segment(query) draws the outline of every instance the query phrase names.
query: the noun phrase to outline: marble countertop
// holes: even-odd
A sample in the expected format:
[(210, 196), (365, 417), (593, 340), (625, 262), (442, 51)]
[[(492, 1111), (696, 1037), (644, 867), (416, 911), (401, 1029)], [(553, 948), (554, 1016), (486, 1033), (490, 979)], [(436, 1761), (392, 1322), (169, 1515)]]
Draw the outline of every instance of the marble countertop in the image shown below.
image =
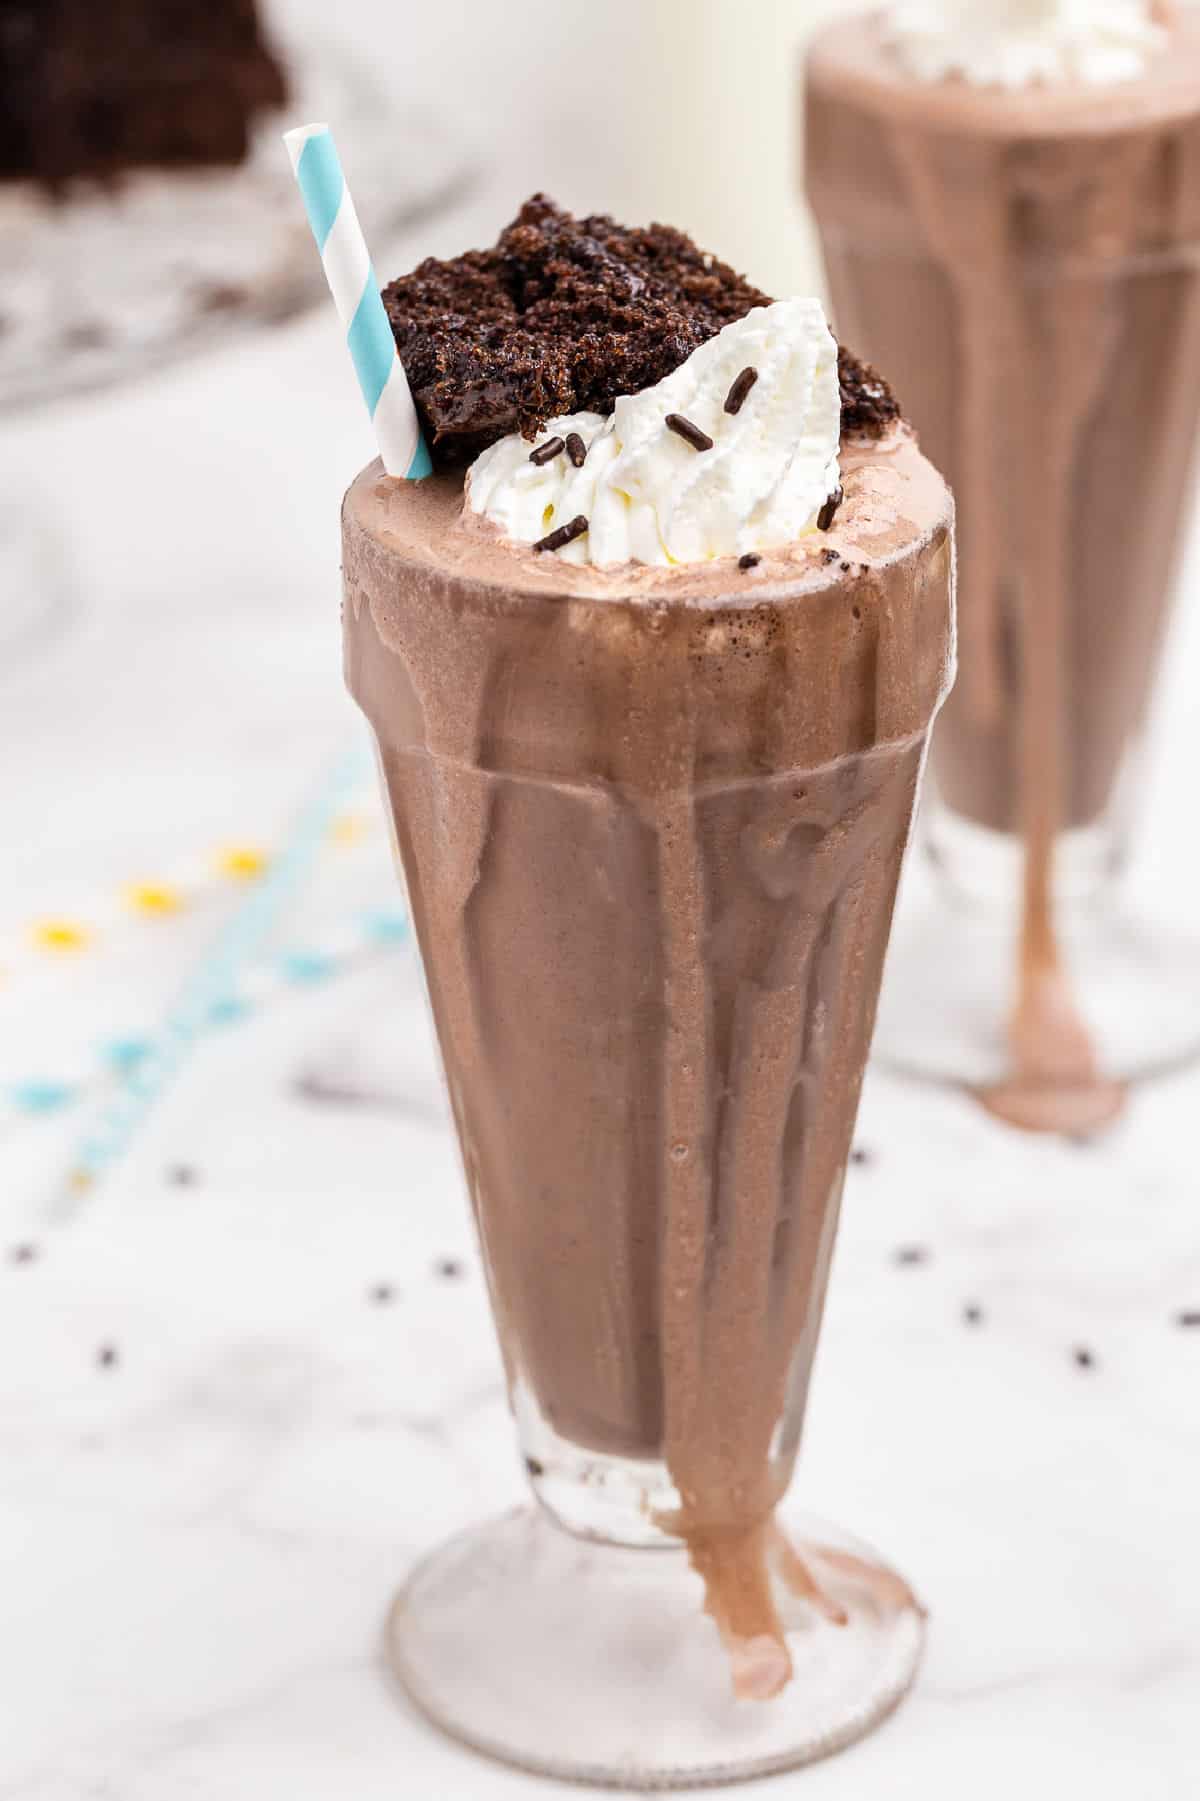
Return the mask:
[[(80, 1125), (73, 1109), (3, 1126), (0, 1153), (0, 1801), (298, 1801), (530, 1797), (554, 1791), (447, 1745), (409, 1712), (382, 1673), (378, 1643), (385, 1606), (415, 1556), (448, 1531), (508, 1505), (522, 1490), (479, 1271), (410, 952), (400, 945), (336, 979), (296, 989), (199, 1046), (120, 1164), (64, 1224), (50, 1206)], [(877, 1543), (915, 1580), (932, 1612), (928, 1659), (915, 1695), (882, 1733), (832, 1763), (761, 1787), (818, 1801), (920, 1795), (1007, 1801), (1015, 1791), (1109, 1798), (1192, 1792), (1200, 1750), (1200, 1333), (1179, 1323), (1200, 1301), (1200, 1209), (1193, 1138), (1200, 1072), (1148, 1089), (1116, 1135), (1092, 1147), (1028, 1141), (986, 1121), (964, 1100), (869, 1077), (797, 1496)], [(4, 853), (0, 965), (30, 919), (86, 912), (87, 898), (220, 841), (275, 841), (324, 762), (359, 731), (338, 677), (336, 498), (368, 447), (335, 332), (316, 318), (131, 391), (6, 427), (0, 439), (0, 491), (54, 511), (65, 530), (70, 579), (56, 629), (2, 677), (0, 731)], [(0, 1082), (37, 1074), (62, 1049), (153, 1018), (207, 927), (187, 922), (138, 927), (81, 960), (10, 969), (0, 996)], [(1193, 788), (1185, 735), (1200, 636), (1184, 619), (1165, 696), (1156, 804), (1146, 817), (1154, 880), (1194, 881), (1196, 849), (1170, 828)], [(381, 834), (369, 832), (319, 901), (327, 915), (392, 898)], [(341, 1105), (327, 1077), (388, 1070), (400, 1103)], [(471, 234), (508, 203), (492, 194), (464, 222)], [(464, 220), (449, 220), (421, 248), (463, 242)]]
[[(68, 1227), (45, 1225), (40, 1176), (62, 1156), (62, 1125), (33, 1125), (1, 1154), (5, 1256), (0, 1265), (0, 1559), (6, 1618), (1, 1647), (0, 1794), (6, 1801), (185, 1801), (245, 1792), (279, 1801), (455, 1795), (489, 1801), (548, 1788), (473, 1760), (413, 1718), (382, 1672), (378, 1645), (384, 1607), (415, 1556), (443, 1534), (512, 1502), (522, 1490), (480, 1278), (411, 961), (403, 953), (239, 1027), (198, 1055), (118, 1171)], [(840, 1760), (763, 1788), (826, 1797), (965, 1794), (1000, 1801), (1033, 1777), (1041, 1794), (1188, 1793), (1198, 1750), (1200, 1588), (1195, 1533), (1200, 1336), (1175, 1322), (1200, 1296), (1195, 1180), (1172, 1135), (1197, 1099), (1195, 1077), (1155, 1089), (1105, 1148), (1036, 1144), (1005, 1134), (959, 1101), (870, 1080), (797, 1495), (882, 1545), (917, 1582), (932, 1614), (928, 1659), (916, 1693), (888, 1728)], [(407, 1095), (401, 1110), (345, 1109), (306, 1098), (306, 1073), (342, 1064), (343, 1054), (385, 1062)]]

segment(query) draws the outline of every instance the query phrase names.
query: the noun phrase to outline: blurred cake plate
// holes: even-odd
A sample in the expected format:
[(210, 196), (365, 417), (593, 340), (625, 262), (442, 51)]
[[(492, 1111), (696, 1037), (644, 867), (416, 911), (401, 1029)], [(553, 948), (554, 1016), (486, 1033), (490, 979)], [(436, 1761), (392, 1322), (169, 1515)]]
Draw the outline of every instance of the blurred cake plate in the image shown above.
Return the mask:
[(0, 185), (0, 264), (6, 272), (0, 312), (0, 412), (17, 409), (112, 385), (297, 315), (327, 295), (280, 133), (288, 123), (321, 117), (336, 122), (341, 153), (360, 205), (367, 242), (377, 246), (460, 199), (470, 186), (472, 172), (461, 145), (439, 116), (417, 105), (401, 105), (342, 50), (290, 56), (291, 101), (286, 109), (258, 120), (247, 160), (238, 168), (132, 173), (111, 186), (74, 187), (61, 202), (31, 181)]

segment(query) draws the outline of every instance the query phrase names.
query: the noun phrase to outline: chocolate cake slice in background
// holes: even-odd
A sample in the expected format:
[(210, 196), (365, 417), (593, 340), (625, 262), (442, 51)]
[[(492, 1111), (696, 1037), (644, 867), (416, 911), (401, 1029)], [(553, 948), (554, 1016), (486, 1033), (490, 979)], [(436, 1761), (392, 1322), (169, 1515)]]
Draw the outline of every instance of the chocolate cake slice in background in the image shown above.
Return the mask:
[(287, 99), (284, 71), (266, 44), (255, 0), (41, 0), (0, 0), (0, 178), (32, 177), (55, 189), (80, 176), (106, 180), (137, 168), (178, 168), (237, 164), (245, 157), (255, 117)]

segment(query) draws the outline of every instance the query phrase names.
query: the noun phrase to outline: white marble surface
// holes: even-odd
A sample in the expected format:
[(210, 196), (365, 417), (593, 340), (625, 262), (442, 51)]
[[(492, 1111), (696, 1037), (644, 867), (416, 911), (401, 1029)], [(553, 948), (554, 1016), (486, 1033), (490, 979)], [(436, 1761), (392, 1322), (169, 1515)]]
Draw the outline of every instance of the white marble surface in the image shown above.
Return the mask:
[[(513, 1797), (554, 1792), (449, 1747), (405, 1711), (378, 1664), (381, 1614), (413, 1557), (447, 1531), (512, 1501), (521, 1487), (480, 1280), (411, 962), (401, 951), (357, 975), (285, 1002), (204, 1046), (149, 1122), (126, 1161), (69, 1226), (48, 1225), (45, 1206), (76, 1129), (68, 1114), (7, 1131), (0, 1144), (0, 1801), (303, 1801)], [(763, 1787), (822, 1800), (1071, 1794), (1095, 1800), (1194, 1793), (1200, 1753), (1200, 1334), (1174, 1322), (1200, 1303), (1200, 1218), (1194, 1136), (1200, 1074), (1147, 1091), (1117, 1135), (1093, 1148), (1026, 1142), (985, 1121), (966, 1102), (870, 1078), (851, 1184), (798, 1494), (880, 1543), (916, 1581), (933, 1611), (928, 1661), (916, 1695), (881, 1735), (829, 1765)], [(120, 396), (3, 429), (0, 484), (38, 489), (66, 528), (82, 610), (0, 689), (0, 936), (182, 851), (279, 831), (325, 757), (358, 728), (338, 683), (336, 499), (367, 445), (336, 337), (323, 318)], [(15, 973), (0, 994), (0, 1079), (100, 1030), (154, 1016), (199, 928), (175, 925), (78, 966)], [(1145, 870), (1161, 885), (1194, 880), (1194, 758), (1186, 737), (1200, 642), (1185, 613), (1167, 686)], [(400, 1113), (315, 1106), (296, 1094), (297, 1074), (366, 1048), (393, 1061), (409, 1099)], [(415, 249), (453, 246), (491, 228), (531, 173), (534, 133), (506, 175)], [(347, 882), (366, 904), (389, 878), (370, 844)], [(196, 1169), (189, 1187), (167, 1179), (179, 1162)]]

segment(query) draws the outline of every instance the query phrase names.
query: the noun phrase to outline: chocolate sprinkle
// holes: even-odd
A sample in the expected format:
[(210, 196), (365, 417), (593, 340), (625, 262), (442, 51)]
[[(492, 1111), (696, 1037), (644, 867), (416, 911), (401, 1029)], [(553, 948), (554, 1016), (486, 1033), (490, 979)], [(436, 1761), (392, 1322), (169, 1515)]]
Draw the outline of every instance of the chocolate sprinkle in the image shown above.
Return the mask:
[(760, 555), (756, 553), (747, 553), (740, 558), (738, 564), (739, 569), (743, 571), (749, 571), (756, 567), (761, 563), (762, 559)]
[(1185, 1330), (1200, 1329), (1200, 1309), (1180, 1311), (1176, 1318), (1176, 1323), (1180, 1328)]
[(840, 554), (836, 549), (830, 548), (825, 548), (822, 553), (822, 560), (827, 565), (837, 564), (840, 560)]
[(1074, 1350), (1074, 1361), (1078, 1368), (1085, 1370), (1092, 1370), (1096, 1365), (1096, 1359), (1094, 1354), (1088, 1347), (1080, 1346)]
[(369, 1298), (374, 1305), (387, 1305), (392, 1303), (396, 1297), (396, 1291), (390, 1283), (377, 1283), (369, 1291)]
[(170, 1166), (166, 1173), (166, 1179), (172, 1186), (181, 1187), (190, 1187), (195, 1185), (198, 1179), (198, 1173), (194, 1166), (181, 1163)]
[(442, 1258), (435, 1266), (435, 1273), (440, 1277), (447, 1280), (456, 1280), (461, 1278), (464, 1272), (462, 1263), (458, 1260), (453, 1258)]
[(28, 1242), (15, 1245), (9, 1252), (9, 1261), (17, 1265), (27, 1265), (35, 1262), (40, 1253), (37, 1245)]
[(855, 1146), (851, 1152), (850, 1159), (851, 1163), (857, 1166), (869, 1166), (874, 1160), (872, 1152), (864, 1146)]
[(669, 413), (664, 420), (668, 429), (686, 441), (698, 452), (710, 451), (714, 446), (714, 441), (696, 425), (685, 417), (677, 413)]
[(530, 453), (529, 461), (536, 466), (544, 466), (560, 455), (566, 447), (564, 440), (561, 436), (554, 436)]
[(82, 319), (66, 327), (60, 335), (59, 342), (64, 349), (85, 351), (103, 349), (111, 341), (108, 329), (101, 321)]
[(525, 1460), (525, 1466), (530, 1477), (537, 1479), (545, 1476), (545, 1466), (538, 1459), (527, 1456)]
[(240, 284), (216, 282), (202, 286), (197, 292), (197, 303), (202, 312), (217, 313), (239, 309), (251, 298), (250, 291)]
[(738, 376), (731, 387), (724, 404), (724, 410), (728, 415), (735, 416), (739, 413), (745, 401), (758, 379), (758, 370), (753, 367), (747, 367)]
[(118, 1362), (119, 1356), (116, 1346), (112, 1344), (105, 1344), (99, 1348), (96, 1358), (97, 1365), (102, 1368), (114, 1368)]
[(818, 515), (817, 524), (819, 530), (826, 532), (830, 530), (844, 499), (844, 490), (840, 485), (831, 496), (827, 499)]
[(532, 546), (535, 552), (551, 552), (559, 550), (585, 534), (590, 527), (586, 516), (578, 515), (570, 522), (547, 535)]
[(925, 1247), (917, 1245), (900, 1247), (895, 1253), (894, 1260), (899, 1267), (917, 1267), (927, 1264), (930, 1259), (930, 1253)]
[(581, 468), (585, 463), (588, 452), (588, 448), (581, 436), (575, 432), (571, 432), (567, 437), (565, 446), (567, 455), (574, 468)]
[(969, 1326), (975, 1327), (981, 1325), (984, 1321), (984, 1312), (981, 1306), (976, 1303), (970, 1303), (964, 1306), (963, 1315), (964, 1322)]

